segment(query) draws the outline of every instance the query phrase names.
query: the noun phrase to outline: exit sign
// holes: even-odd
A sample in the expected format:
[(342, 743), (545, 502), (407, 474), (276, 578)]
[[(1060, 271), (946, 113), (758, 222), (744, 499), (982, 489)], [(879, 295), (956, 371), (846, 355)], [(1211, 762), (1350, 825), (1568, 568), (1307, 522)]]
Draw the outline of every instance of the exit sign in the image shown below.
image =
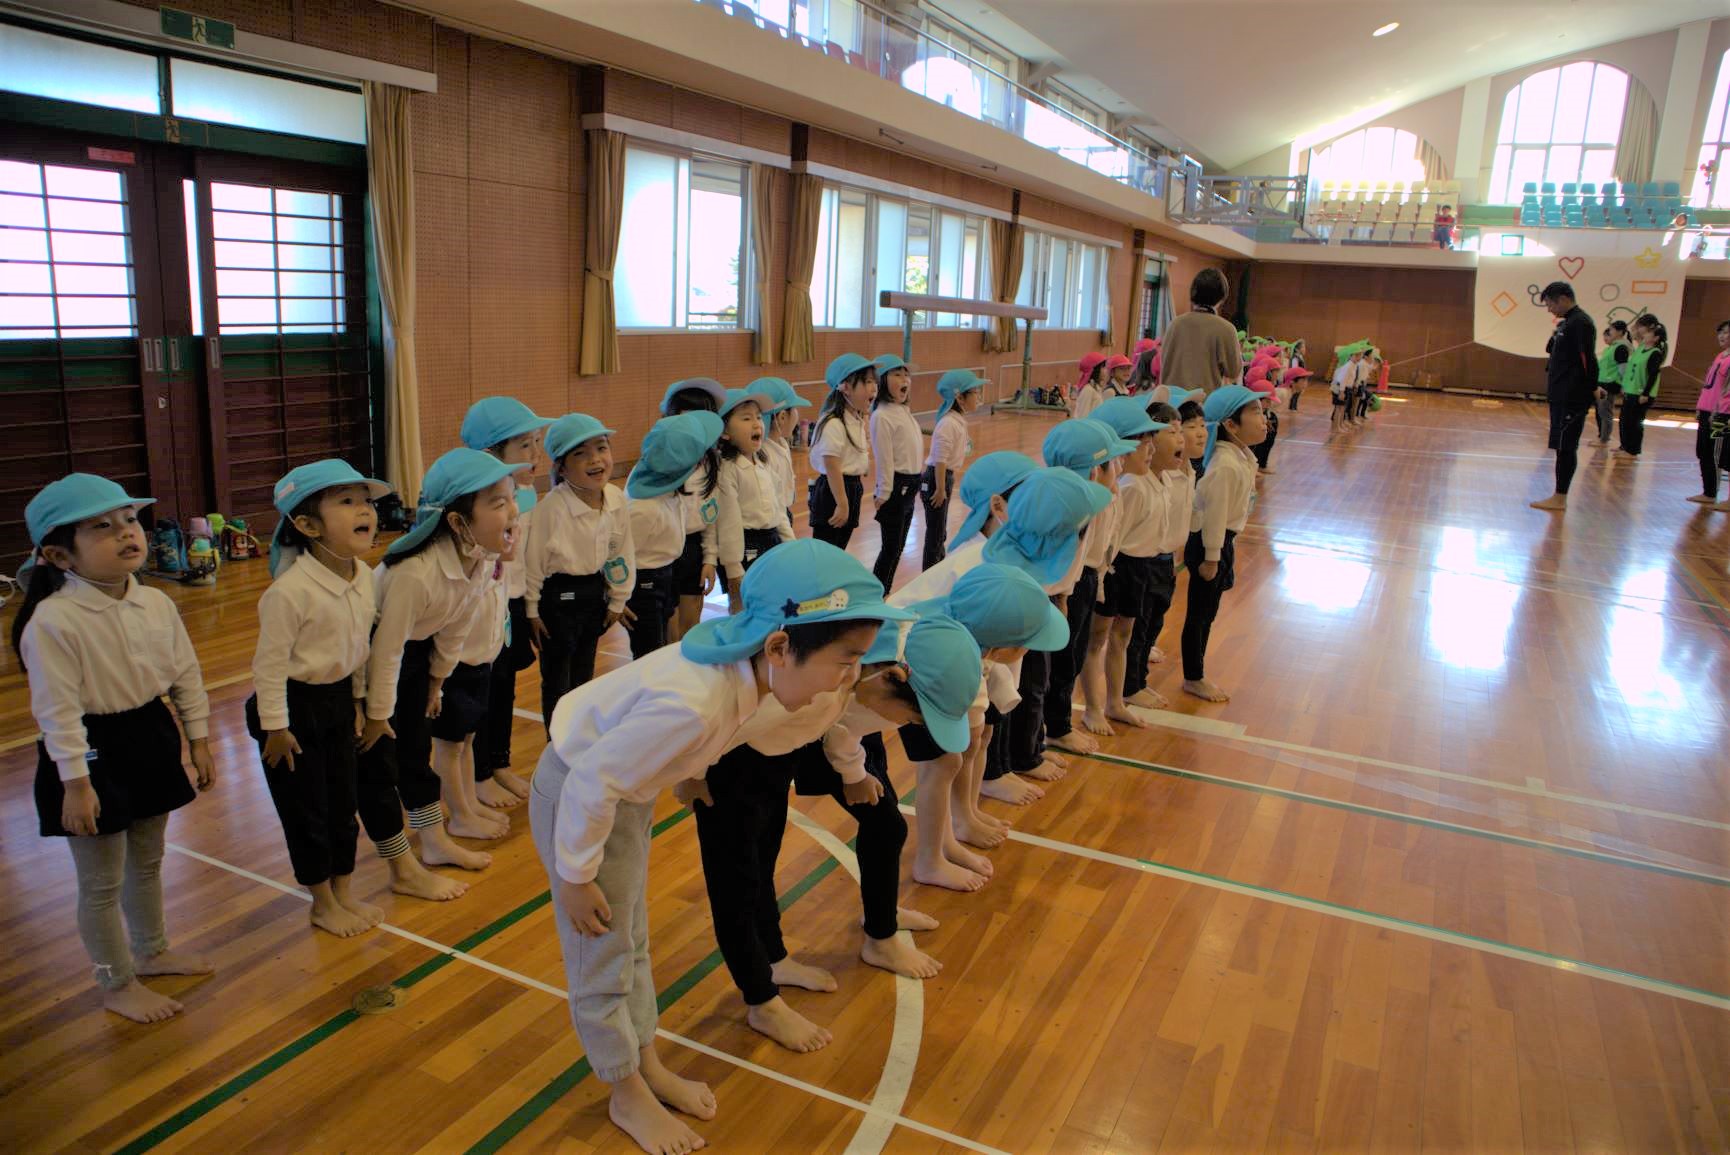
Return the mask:
[(228, 49), (233, 49), (235, 41), (235, 24), (163, 6), (159, 9), (162, 31), (165, 35), (203, 45)]

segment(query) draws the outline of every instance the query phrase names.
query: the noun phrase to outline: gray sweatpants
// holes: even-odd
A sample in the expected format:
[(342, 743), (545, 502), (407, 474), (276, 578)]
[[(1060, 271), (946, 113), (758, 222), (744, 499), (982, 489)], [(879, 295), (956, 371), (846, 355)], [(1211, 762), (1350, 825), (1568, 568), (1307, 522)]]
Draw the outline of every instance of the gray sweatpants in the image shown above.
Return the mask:
[(93, 979), (106, 990), (121, 990), (135, 979), (134, 959), (155, 956), (168, 949), (160, 875), (168, 817), (167, 813), (134, 821), (127, 830), (109, 835), (69, 836), (66, 841), (74, 861), (78, 884), (77, 922), (80, 936), (93, 964)]
[(639, 1049), (652, 1043), (658, 1020), (656, 992), (650, 963), (647, 902), (648, 862), (653, 804), (619, 802), (596, 880), (613, 913), (608, 934), (589, 938), (573, 927), (560, 901), (554, 841), (560, 794), (569, 770), (550, 744), (545, 750), (533, 776), (529, 811), (533, 840), (552, 887), (554, 916), (563, 956), (571, 1017), (594, 1074), (605, 1083), (619, 1083), (639, 1070)]

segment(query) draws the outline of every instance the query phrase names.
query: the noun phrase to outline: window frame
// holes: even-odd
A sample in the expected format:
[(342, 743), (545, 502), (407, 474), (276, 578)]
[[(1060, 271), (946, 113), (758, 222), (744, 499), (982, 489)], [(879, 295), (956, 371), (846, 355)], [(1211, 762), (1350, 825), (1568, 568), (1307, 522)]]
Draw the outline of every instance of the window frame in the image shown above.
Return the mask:
[[(1613, 179), (1619, 150), (1622, 113), (1615, 118), (1616, 137), (1606, 146), (1601, 139), (1591, 139), (1592, 107), (1599, 97), (1601, 77), (1619, 77), (1622, 89), (1620, 102), (1624, 111), (1633, 77), (1624, 69), (1598, 60), (1577, 60), (1526, 75), (1506, 93), (1497, 127), (1487, 202), (1500, 205), (1520, 205), (1523, 200), (1523, 185), (1529, 181), (1538, 184), (1596, 183)], [(1556, 135), (1564, 73), (1583, 64), (1591, 68), (1586, 107), (1582, 112), (1579, 140), (1556, 140)], [(1521, 113), (1532, 110), (1531, 122), (1541, 121), (1535, 107), (1525, 108), (1528, 85), (1537, 90), (1548, 85), (1555, 78), (1543, 142), (1519, 140)], [(1575, 149), (1578, 154), (1568, 176), (1558, 179), (1555, 170), (1558, 154)], [(1588, 165), (1601, 169), (1609, 175), (1587, 177)], [(1538, 168), (1529, 168), (1536, 155)]]
[[(752, 241), (752, 185), (749, 162), (715, 153), (631, 137), (626, 141), (625, 158), (627, 172), (633, 150), (670, 158), (675, 160), (672, 288), (670, 315), (675, 320), (684, 315), (687, 324), (657, 325), (627, 325), (622, 318), (615, 318), (619, 334), (647, 335), (697, 333), (725, 334), (756, 330), (755, 268), (755, 247)], [(697, 161), (729, 165), (740, 171), (740, 239), (738, 261), (738, 304), (735, 325), (689, 325), (690, 307), (690, 198), (693, 191), (692, 166)], [(623, 209), (621, 205), (620, 247), (615, 257), (615, 284), (619, 269), (625, 261)], [(687, 227), (681, 231), (678, 226), (682, 221)]]
[[(1721, 57), (1712, 95), (1707, 108), (1696, 160), (1696, 167), (1687, 202), (1695, 208), (1730, 208), (1730, 182), (1725, 179), (1726, 166), (1730, 161), (1730, 48)], [(1706, 165), (1716, 163), (1710, 191), (1703, 170)]]
[[(1029, 227), (1024, 229), (1023, 269), (1015, 303), (1047, 308), (1047, 320), (1033, 322), (1037, 328), (1059, 331), (1110, 332), (1112, 325), (1112, 305), (1110, 293), (1110, 245)], [(1064, 283), (1057, 298), (1058, 306), (1053, 306), (1052, 273), (1059, 245), (1063, 247)], [(1094, 314), (1091, 323), (1077, 323), (1070, 310), (1078, 311), (1088, 298), (1090, 293)], [(1082, 285), (1081, 278), (1089, 257), (1095, 268), (1091, 289)]]

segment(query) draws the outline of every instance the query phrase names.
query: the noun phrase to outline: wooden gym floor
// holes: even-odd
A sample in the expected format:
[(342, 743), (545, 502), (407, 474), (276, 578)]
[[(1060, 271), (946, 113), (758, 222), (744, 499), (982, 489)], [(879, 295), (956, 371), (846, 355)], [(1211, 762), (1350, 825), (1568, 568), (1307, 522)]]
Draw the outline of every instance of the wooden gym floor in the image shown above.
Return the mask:
[[(1420, 394), (1388, 405), (1370, 428), (1328, 445), (1323, 393), (1285, 421), (1216, 631), (1209, 671), (1235, 698), (1213, 707), (1176, 695), (1181, 593), (1162, 640), (1174, 657), (1153, 683), (1179, 700), (1149, 728), (1112, 739), (1016, 820), (1015, 840), (992, 854), (997, 877), (973, 897), (908, 885), (903, 900), (943, 920), (921, 943), (946, 966), (934, 982), (902, 981), (858, 963), (857, 896), (843, 860), (850, 826), (828, 800), (800, 799), (778, 873), (793, 950), (838, 973), (840, 993), (789, 997), (837, 1039), (818, 1055), (793, 1056), (751, 1032), (713, 947), (692, 822), (664, 796), (651, 871), (655, 966), (670, 1064), (715, 1086), (722, 1114), (698, 1129), (718, 1151), (1724, 1151), (1730, 1138), (1730, 807), (1725, 774), (1730, 724), (1730, 518), (1684, 502), (1697, 485), (1690, 430), (1655, 428), (1638, 466), (1588, 451), (1565, 518), (1525, 508), (1551, 488), (1538, 407)], [(388, 907), (388, 927), (346, 942), (310, 932), (242, 718), (262, 564), (235, 565), (213, 590), (176, 590), (211, 686), (218, 786), (172, 820), (165, 876), (172, 933), (221, 964), (210, 978), (153, 981), (188, 1004), (173, 1022), (142, 1028), (102, 1012), (73, 925), (74, 879), (65, 849), (35, 835), (26, 691), (9, 651), (0, 684), (0, 1131), (11, 1151), (624, 1151), (559, 1000), (563, 972), (524, 810), (465, 899), (442, 905), (394, 898), (364, 842), (356, 889)], [(1050, 419), (1006, 414), (978, 421), (976, 449), (1037, 448)], [(349, 1009), (359, 990), (394, 983), (401, 1006), (365, 1017)], [(516, 767), (530, 769), (544, 739), (527, 719), (515, 729)], [(853, 548), (869, 561), (876, 529), (868, 519)], [(535, 672), (527, 671), (518, 704), (534, 708)], [(913, 784), (892, 743), (897, 786)]]

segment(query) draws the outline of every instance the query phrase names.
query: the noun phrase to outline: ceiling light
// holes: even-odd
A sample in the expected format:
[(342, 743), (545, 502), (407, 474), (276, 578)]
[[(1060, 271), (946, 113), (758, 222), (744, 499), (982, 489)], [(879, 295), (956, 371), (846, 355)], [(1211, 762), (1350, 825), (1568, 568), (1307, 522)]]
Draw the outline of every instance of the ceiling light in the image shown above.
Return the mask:
[(1372, 32), (1372, 37), (1382, 37), (1398, 29), (1401, 25), (1397, 20), (1383, 25)]

